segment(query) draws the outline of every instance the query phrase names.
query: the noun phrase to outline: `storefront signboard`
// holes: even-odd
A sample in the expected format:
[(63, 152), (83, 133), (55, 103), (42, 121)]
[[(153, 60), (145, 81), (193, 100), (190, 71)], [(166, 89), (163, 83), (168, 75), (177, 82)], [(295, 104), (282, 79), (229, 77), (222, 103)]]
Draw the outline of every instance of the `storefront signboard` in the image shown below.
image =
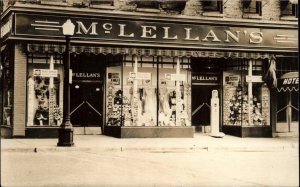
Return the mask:
[(203, 83), (208, 84), (220, 84), (220, 76), (217, 74), (201, 73), (194, 72), (192, 75), (192, 84), (199, 84)]
[(73, 72), (72, 75), (73, 79), (76, 80), (99, 80), (101, 76), (102, 75), (98, 72)]
[(248, 76), (247, 74), (246, 78), (246, 82), (254, 82), (258, 83), (259, 82), (263, 82), (262, 76)]
[(41, 15), (37, 14), (15, 13), (15, 36), (34, 38), (38, 37), (43, 38), (64, 38), (61, 25), (69, 18), (75, 25), (75, 32), (72, 41), (77, 41), (106, 42), (113, 43), (118, 42), (118, 45), (130, 45), (134, 46), (147, 44), (147, 46), (156, 45), (185, 48), (220, 48), (233, 50), (236, 48), (241, 49), (241, 48), (250, 50), (254, 48), (265, 49), (276, 49), (280, 50), (287, 49), (298, 49), (298, 30), (295, 28), (268, 26), (261, 27), (242, 24), (218, 23), (218, 24), (203, 22), (192, 22), (166, 21), (161, 20), (157, 21), (152, 21), (148, 19), (143, 20), (139, 19), (127, 19), (118, 17), (118, 19), (110, 17), (95, 17), (91, 18), (75, 16)]
[(57, 70), (43, 69), (35, 69), (33, 70), (33, 74), (34, 76), (49, 77), (57, 77), (58, 73), (58, 72)]

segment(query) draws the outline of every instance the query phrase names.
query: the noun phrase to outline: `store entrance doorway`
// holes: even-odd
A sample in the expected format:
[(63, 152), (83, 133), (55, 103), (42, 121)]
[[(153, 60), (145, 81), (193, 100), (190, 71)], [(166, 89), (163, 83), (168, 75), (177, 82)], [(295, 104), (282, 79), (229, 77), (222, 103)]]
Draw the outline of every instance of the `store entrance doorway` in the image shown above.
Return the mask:
[(87, 127), (99, 127), (97, 129), (101, 131), (100, 127), (102, 127), (103, 119), (103, 86), (102, 82), (73, 82), (71, 89), (71, 101), (70, 99), (71, 104), (70, 108), (71, 112), (70, 111), (71, 117), (71, 122), (74, 127), (84, 127), (80, 130), (84, 135), (89, 133), (86, 131), (91, 131), (91, 128), (87, 129)]
[(195, 130), (199, 132), (208, 132), (211, 124), (210, 125), (210, 120), (211, 108), (210, 103), (212, 95), (212, 91), (217, 89), (220, 94), (220, 86), (218, 85), (193, 85), (192, 88), (192, 125), (195, 126)]

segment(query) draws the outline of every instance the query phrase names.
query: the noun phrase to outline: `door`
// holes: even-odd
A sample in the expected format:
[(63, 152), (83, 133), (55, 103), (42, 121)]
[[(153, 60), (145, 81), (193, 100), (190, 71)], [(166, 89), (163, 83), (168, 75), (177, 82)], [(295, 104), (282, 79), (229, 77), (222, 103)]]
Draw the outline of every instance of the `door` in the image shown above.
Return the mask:
[(210, 124), (210, 103), (212, 95), (212, 90), (218, 90), (220, 94), (219, 85), (193, 85), (192, 88), (192, 124), (195, 126), (209, 126)]
[(71, 122), (74, 127), (101, 127), (103, 120), (103, 87), (102, 83), (98, 82), (78, 82), (72, 84), (71, 91), (71, 108), (70, 106), (71, 112)]
[(298, 116), (299, 112), (298, 97), (298, 92), (292, 91), (293, 92), (286, 91), (288, 92), (279, 92), (277, 96), (277, 117), (276, 128), (276, 132), (298, 132), (299, 126), (298, 128), (299, 123)]

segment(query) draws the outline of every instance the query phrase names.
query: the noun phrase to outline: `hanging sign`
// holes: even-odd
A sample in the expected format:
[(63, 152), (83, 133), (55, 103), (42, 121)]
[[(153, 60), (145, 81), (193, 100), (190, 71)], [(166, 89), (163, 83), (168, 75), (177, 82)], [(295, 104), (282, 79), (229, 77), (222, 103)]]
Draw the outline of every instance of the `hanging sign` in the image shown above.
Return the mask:
[(185, 79), (185, 75), (183, 74), (165, 74), (165, 79), (168, 81), (184, 81)]
[(151, 78), (151, 73), (144, 72), (140, 72), (134, 73), (136, 72), (130, 72), (129, 75), (129, 77), (133, 79), (144, 80), (150, 80)]
[(33, 74), (34, 76), (49, 77), (57, 77), (58, 73), (58, 72), (57, 70), (43, 69), (33, 69)]
[(263, 82), (262, 76), (248, 76), (247, 74), (246, 78), (246, 82)]
[(281, 76), (278, 80), (278, 84), (277, 89), (279, 92), (284, 91), (284, 92), (289, 91), (298, 91), (299, 89), (299, 73), (297, 72), (290, 72)]

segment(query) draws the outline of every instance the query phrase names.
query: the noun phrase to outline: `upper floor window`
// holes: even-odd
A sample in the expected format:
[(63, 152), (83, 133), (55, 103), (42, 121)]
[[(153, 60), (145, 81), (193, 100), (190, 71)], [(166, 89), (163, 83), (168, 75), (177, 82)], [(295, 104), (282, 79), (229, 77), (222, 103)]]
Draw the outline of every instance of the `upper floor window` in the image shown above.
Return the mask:
[(243, 6), (243, 12), (247, 14), (258, 14), (260, 17), (262, 13), (262, 5), (261, 0), (242, 0)]
[(114, 5), (114, 1), (112, 0), (99, 0), (101, 1), (97, 0), (90, 0), (90, 4), (93, 5), (102, 5), (113, 6)]
[(137, 8), (141, 8), (152, 9), (159, 9), (160, 7), (160, 5), (159, 0), (155, 0), (143, 1), (142, 1), (137, 0), (133, 2), (137, 5)]
[(223, 11), (223, 1), (221, 0), (204, 0), (202, 1), (203, 9), (204, 11), (213, 12), (218, 12), (222, 13)]
[(289, 0), (280, 0), (281, 16), (293, 16), (297, 18), (298, 18), (298, 5), (295, 1), (295, 4), (293, 1)]

